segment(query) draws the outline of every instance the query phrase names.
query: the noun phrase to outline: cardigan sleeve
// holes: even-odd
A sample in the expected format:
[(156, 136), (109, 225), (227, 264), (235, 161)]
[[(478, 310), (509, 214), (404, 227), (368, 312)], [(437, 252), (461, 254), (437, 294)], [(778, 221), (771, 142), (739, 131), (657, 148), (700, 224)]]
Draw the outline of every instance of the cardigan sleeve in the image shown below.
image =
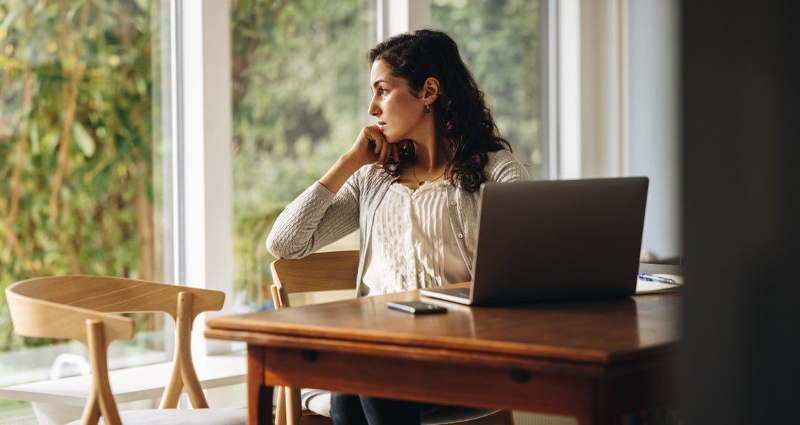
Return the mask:
[(336, 195), (318, 182), (314, 183), (284, 209), (277, 219), (266, 241), (267, 250), (277, 258), (295, 259), (304, 257), (331, 243), (336, 241), (358, 229), (359, 225), (359, 171), (353, 174)]
[(518, 181), (527, 181), (531, 180), (530, 176), (524, 165), (508, 150), (504, 149), (490, 154), (490, 159), (486, 169), (490, 171), (487, 180), (494, 182), (502, 183)]

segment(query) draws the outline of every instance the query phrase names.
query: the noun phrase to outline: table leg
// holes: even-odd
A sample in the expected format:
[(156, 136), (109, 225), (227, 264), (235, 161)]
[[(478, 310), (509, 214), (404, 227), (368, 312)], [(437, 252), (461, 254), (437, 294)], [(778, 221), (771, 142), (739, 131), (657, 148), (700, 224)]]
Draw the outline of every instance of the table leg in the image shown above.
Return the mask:
[(605, 401), (605, 395), (600, 380), (592, 380), (590, 386), (591, 390), (576, 395), (575, 399), (579, 407), (574, 416), (578, 425), (612, 425), (612, 423), (606, 423), (602, 422), (603, 412), (606, 411), (604, 403)]
[(578, 425), (595, 425), (597, 422), (594, 413), (591, 409), (585, 409), (574, 416)]
[(265, 374), (264, 370), (265, 352), (265, 347), (248, 344), (248, 348), (247, 352), (248, 358), (247, 388), (248, 394), (248, 408), (247, 425), (264, 425), (272, 423), (272, 410), (273, 388), (269, 386), (265, 385)]

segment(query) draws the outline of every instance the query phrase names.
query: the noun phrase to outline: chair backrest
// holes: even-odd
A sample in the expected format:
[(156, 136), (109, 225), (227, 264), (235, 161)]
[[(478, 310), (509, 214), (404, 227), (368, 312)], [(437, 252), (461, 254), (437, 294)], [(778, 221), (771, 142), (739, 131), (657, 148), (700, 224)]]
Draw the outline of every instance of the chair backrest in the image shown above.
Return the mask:
[(191, 360), (190, 339), (193, 320), (202, 312), (221, 309), (224, 302), (224, 292), (130, 279), (90, 276), (58, 276), (35, 278), (15, 283), (6, 289), (6, 296), (15, 332), (23, 336), (53, 338), (74, 338), (87, 344), (93, 375), (92, 392), (84, 412), (83, 423), (97, 424), (101, 414), (109, 424), (120, 424), (119, 416), (108, 379), (107, 354), (108, 345), (115, 340), (130, 340), (134, 334), (133, 320), (111, 313), (164, 312), (176, 319), (176, 338), (173, 371), (162, 398), (161, 408), (176, 408), (181, 391), (185, 388), (194, 408), (208, 407)]
[(277, 259), (271, 265), (273, 281), (272, 294), (276, 308), (282, 308), (289, 307), (288, 294), (295, 293), (312, 292), (332, 290), (355, 289), (359, 262), (359, 251), (338, 251), (312, 254), (301, 259)]

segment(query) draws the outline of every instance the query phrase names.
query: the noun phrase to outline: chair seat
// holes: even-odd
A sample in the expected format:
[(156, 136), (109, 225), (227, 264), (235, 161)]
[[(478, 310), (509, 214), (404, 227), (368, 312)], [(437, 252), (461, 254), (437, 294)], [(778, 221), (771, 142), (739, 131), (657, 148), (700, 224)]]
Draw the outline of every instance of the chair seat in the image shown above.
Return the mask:
[[(422, 425), (436, 425), (453, 424), (478, 419), (494, 414), (499, 410), (471, 408), (452, 406), (451, 405), (422, 416)], [(323, 416), (330, 417), (330, 403), (331, 395), (329, 391), (314, 389), (301, 389), (301, 405), (303, 409), (306, 409)]]
[[(222, 425), (244, 425), (246, 422), (247, 410), (243, 408), (213, 408), (209, 409), (156, 409), (119, 411), (122, 425), (203, 425), (207, 424)], [(71, 425), (81, 425), (81, 419), (68, 424)], [(101, 425), (105, 423), (102, 416), (99, 421)]]

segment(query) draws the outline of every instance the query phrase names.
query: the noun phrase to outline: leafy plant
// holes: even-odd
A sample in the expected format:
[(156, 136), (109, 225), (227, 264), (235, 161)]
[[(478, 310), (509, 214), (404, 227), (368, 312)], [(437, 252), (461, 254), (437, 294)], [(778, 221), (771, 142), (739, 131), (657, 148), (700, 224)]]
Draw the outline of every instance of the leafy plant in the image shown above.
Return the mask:
[[(0, 3), (0, 159), (0, 265), (0, 290), (17, 280), (48, 274), (94, 274), (154, 279), (160, 271), (155, 263), (156, 229), (154, 221), (154, 147), (162, 146), (153, 123), (154, 109), (153, 74), (157, 61), (157, 36), (152, 27), (158, 20), (158, 3), (147, 1), (94, 1), (10, 0)], [(44, 344), (49, 340), (21, 340), (11, 332), (4, 296), (0, 294), (0, 351)], [(140, 327), (153, 328), (153, 317), (137, 319)]]

